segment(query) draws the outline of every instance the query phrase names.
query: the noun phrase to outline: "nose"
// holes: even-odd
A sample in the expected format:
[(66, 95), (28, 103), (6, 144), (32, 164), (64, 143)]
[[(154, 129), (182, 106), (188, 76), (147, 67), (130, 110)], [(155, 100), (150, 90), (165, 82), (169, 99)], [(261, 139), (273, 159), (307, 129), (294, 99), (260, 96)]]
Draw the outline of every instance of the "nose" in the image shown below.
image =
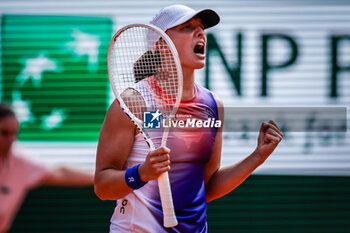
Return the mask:
[(196, 29), (195, 36), (199, 38), (203, 38), (205, 35), (204, 29), (202, 27), (198, 26)]

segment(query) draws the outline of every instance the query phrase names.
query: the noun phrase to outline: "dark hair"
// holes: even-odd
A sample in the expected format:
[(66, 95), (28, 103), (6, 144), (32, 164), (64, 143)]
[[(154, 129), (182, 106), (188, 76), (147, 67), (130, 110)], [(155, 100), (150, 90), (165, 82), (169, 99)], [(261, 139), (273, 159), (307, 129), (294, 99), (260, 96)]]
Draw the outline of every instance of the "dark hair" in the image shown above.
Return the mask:
[(16, 116), (10, 104), (6, 103), (0, 103), (0, 119), (2, 119), (6, 117), (11, 116), (15, 117)]
[(147, 77), (149, 77), (157, 73), (158, 68), (160, 65), (160, 55), (158, 51), (153, 52), (149, 50), (143, 54), (135, 63), (133, 69), (135, 80), (136, 83)]

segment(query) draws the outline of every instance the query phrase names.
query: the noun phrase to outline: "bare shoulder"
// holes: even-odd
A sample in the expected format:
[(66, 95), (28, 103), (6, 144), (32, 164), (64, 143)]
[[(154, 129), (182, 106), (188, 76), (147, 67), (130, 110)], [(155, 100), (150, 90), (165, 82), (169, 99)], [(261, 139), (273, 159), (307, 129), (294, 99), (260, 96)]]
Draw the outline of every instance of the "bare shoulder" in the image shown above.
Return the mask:
[(133, 97), (136, 98), (140, 98), (140, 97), (142, 98), (139, 92), (136, 90), (132, 88), (128, 88), (121, 93), (121, 97), (124, 98), (128, 97), (129, 98)]
[(146, 104), (142, 96), (137, 90), (131, 88), (127, 88), (121, 95), (121, 96), (125, 105), (137, 118), (142, 119), (143, 115), (143, 112), (146, 111)]
[(125, 128), (130, 130), (134, 128), (134, 124), (130, 121), (127, 115), (125, 114), (117, 100), (115, 100), (110, 106), (107, 112), (104, 123), (103, 122), (102, 130), (110, 131), (114, 131), (115, 132)]
[(211, 92), (215, 100), (218, 107), (223, 107), (224, 106), (223, 102), (219, 96), (213, 92)]
[(129, 88), (127, 89), (121, 93), (121, 96), (126, 106), (128, 106), (128, 102), (133, 103), (137, 103), (145, 105), (144, 102), (144, 100), (141, 94), (136, 90), (132, 88)]

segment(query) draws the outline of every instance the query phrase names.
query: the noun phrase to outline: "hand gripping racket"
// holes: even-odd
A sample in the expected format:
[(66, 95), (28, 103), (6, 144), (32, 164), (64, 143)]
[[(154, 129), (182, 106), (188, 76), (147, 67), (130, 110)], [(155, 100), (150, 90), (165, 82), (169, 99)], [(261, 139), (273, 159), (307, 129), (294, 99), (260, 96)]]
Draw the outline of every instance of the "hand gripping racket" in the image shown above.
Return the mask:
[[(156, 149), (147, 131), (147, 126), (143, 123), (144, 112), (151, 109), (157, 111), (155, 117), (161, 112), (163, 120), (170, 121), (174, 116), (181, 100), (183, 87), (182, 71), (176, 48), (169, 37), (160, 29), (152, 25), (138, 24), (132, 24), (121, 28), (113, 37), (110, 44), (108, 54), (108, 71), (111, 85), (114, 93), (121, 107), (142, 134), (151, 150)], [(158, 179), (158, 183), (163, 212), (165, 227), (172, 227), (177, 225), (177, 221), (174, 210), (168, 174), (166, 171)], [(161, 146), (165, 146), (168, 134), (169, 127), (164, 127)]]

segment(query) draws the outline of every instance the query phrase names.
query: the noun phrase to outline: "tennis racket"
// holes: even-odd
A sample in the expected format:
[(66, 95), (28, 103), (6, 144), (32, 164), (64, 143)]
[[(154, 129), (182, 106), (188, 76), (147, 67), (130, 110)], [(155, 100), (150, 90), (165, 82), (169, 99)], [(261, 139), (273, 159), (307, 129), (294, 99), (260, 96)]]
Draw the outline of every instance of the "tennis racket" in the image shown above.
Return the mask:
[[(113, 91), (123, 110), (142, 134), (151, 150), (156, 149), (147, 131), (147, 127), (143, 121), (144, 112), (150, 110), (157, 110), (156, 114), (161, 112), (163, 120), (170, 121), (174, 116), (181, 101), (183, 86), (182, 71), (176, 48), (169, 37), (160, 29), (152, 25), (138, 24), (132, 24), (121, 28), (113, 37), (110, 44), (108, 54), (108, 70), (110, 81)], [(172, 197), (168, 174), (166, 171), (158, 179), (158, 183), (163, 212), (164, 222), (164, 227), (172, 227), (177, 225), (177, 221), (174, 210)], [(161, 146), (165, 146), (168, 134), (169, 127), (164, 127)]]

